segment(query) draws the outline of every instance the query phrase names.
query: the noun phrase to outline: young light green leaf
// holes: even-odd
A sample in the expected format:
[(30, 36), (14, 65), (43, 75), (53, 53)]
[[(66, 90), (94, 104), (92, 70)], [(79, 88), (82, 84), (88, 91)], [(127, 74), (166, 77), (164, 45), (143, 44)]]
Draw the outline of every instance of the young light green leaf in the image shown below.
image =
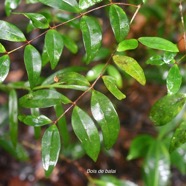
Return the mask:
[(41, 70), (42, 64), (40, 53), (38, 52), (36, 48), (31, 45), (27, 45), (25, 48), (24, 53), (24, 61), (28, 77), (31, 89), (32, 88), (33, 88), (38, 84), (38, 80), (40, 77)]
[(9, 16), (12, 10), (16, 9), (21, 2), (21, 0), (5, 0), (5, 11), (7, 16)]
[(46, 35), (45, 38), (45, 43), (44, 45), (48, 54), (49, 60), (50, 60), (51, 68), (54, 69), (57, 65), (58, 63), (63, 50), (64, 45), (62, 37), (60, 33), (55, 30), (49, 30)]
[(137, 62), (136, 60), (130, 57), (121, 55), (114, 55), (113, 58), (114, 61), (119, 68), (124, 71), (138, 81), (140, 84), (145, 85), (146, 81), (146, 80), (143, 70)]
[(18, 106), (17, 95), (15, 90), (11, 90), (9, 96), (9, 104), (8, 102), (9, 110), (9, 120), (10, 136), (11, 140), (13, 145), (15, 146), (17, 145), (18, 131)]
[(76, 13), (80, 12), (80, 9), (76, 0), (51, 0), (53, 1), (49, 0), (37, 0), (40, 2), (48, 6), (62, 10), (68, 11), (71, 12)]
[(22, 14), (26, 17), (31, 20), (31, 22), (35, 28), (44, 29), (49, 28), (49, 23), (47, 19), (44, 15), (37, 13), (20, 13)]
[(91, 102), (91, 111), (95, 120), (97, 121), (101, 128), (103, 135), (103, 137), (104, 145), (106, 149), (110, 149), (116, 141), (119, 133), (120, 125), (119, 119), (116, 111), (113, 105), (109, 99), (103, 94), (97, 91), (93, 91), (92, 93)]
[(144, 179), (145, 185), (152, 186), (167, 186), (169, 182), (170, 178), (170, 173), (171, 175), (170, 168), (170, 159), (168, 151), (166, 147), (162, 142), (157, 140), (152, 144), (151, 145), (147, 155), (145, 158), (144, 167), (143, 165), (144, 175)]
[(123, 51), (136, 49), (138, 46), (138, 41), (135, 39), (129, 39), (122, 41), (118, 44), (117, 51), (119, 52)]
[(100, 150), (100, 140), (98, 131), (93, 121), (88, 114), (76, 106), (73, 110), (72, 117), (72, 126), (75, 133), (78, 138), (82, 144), (83, 147), (86, 153), (89, 157), (95, 161), (96, 161)]
[(2, 83), (4, 81), (8, 74), (10, 69), (10, 59), (8, 55), (3, 55), (5, 56), (0, 57), (0, 83)]
[(163, 59), (161, 55), (154, 55), (150, 57), (146, 62), (146, 64), (157, 65), (159, 66), (164, 64), (164, 63)]
[(0, 39), (9, 41), (18, 42), (26, 41), (26, 39), (24, 35), (21, 30), (14, 25), (5, 21), (1, 20), (0, 21)]
[(178, 94), (167, 95), (163, 97), (156, 102), (151, 109), (150, 114), (150, 118), (155, 124), (159, 126), (164, 125), (171, 121), (172, 119), (176, 117), (176, 115), (180, 112), (184, 105), (186, 100), (186, 95), (180, 93), (176, 93)]
[(102, 76), (102, 78), (104, 82), (104, 83), (107, 88), (118, 100), (122, 100), (123, 99), (127, 97), (118, 89), (118, 88), (116, 84), (116, 83), (115, 79), (111, 76)]
[(104, 1), (102, 0), (80, 0), (79, 2), (79, 6), (81, 9), (85, 9), (90, 7), (96, 4), (97, 3)]
[(5, 47), (0, 43), (0, 53), (5, 53), (6, 51)]
[(171, 152), (180, 147), (181, 145), (186, 143), (186, 121), (183, 121), (176, 129), (171, 140), (170, 145), (170, 152)]
[(182, 81), (182, 76), (181, 76), (179, 68), (177, 64), (174, 64), (170, 69), (168, 73), (168, 75), (166, 81), (167, 88), (168, 92), (168, 94), (174, 94), (178, 92), (180, 88)]
[(81, 17), (80, 26), (82, 32), (84, 45), (85, 46), (86, 54), (86, 60), (88, 64), (93, 58), (94, 58), (96, 54), (99, 50), (101, 46), (102, 36), (102, 32), (100, 26), (98, 22), (95, 18), (86, 16)]
[(130, 25), (126, 14), (123, 9), (116, 5), (111, 5), (109, 11), (109, 17), (112, 29), (114, 33), (116, 39), (118, 43), (122, 41), (128, 34), (130, 27)]
[(24, 123), (24, 124), (36, 127), (38, 127), (46, 125), (52, 123), (52, 120), (47, 117), (44, 115), (34, 116), (36, 115), (19, 115), (18, 119)]
[(176, 44), (175, 44), (170, 41), (163, 38), (157, 37), (141, 37), (137, 40), (139, 40), (139, 42), (146, 46), (150, 48), (166, 51), (173, 52), (179, 52), (179, 50)]
[(41, 143), (42, 151), (42, 161), (45, 172), (45, 174), (48, 178), (50, 176), (58, 160), (59, 155), (61, 146), (60, 135), (58, 129), (56, 125), (52, 125), (46, 130), (42, 138), (42, 145)]
[(19, 99), (19, 102), (20, 106), (27, 108), (45, 108), (53, 106), (57, 104), (62, 103), (67, 104), (71, 102), (67, 97), (61, 94), (55, 90), (49, 89), (42, 89), (44, 90), (39, 90), (25, 95)]

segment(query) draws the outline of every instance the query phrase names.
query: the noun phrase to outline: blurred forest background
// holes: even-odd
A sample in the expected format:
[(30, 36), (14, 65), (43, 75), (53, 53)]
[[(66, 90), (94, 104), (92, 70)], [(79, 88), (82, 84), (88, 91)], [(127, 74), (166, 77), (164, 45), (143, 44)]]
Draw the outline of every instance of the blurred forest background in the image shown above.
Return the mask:
[[(141, 167), (144, 159), (128, 161), (126, 158), (128, 154), (131, 142), (137, 135), (144, 134), (157, 135), (157, 130), (153, 124), (149, 119), (149, 111), (154, 102), (167, 93), (166, 90), (164, 75), (165, 69), (162, 70), (156, 67), (144, 64), (153, 51), (147, 51), (142, 45), (137, 50), (126, 53), (137, 60), (145, 71), (147, 82), (146, 86), (142, 86), (134, 80), (127, 77), (123, 77), (123, 84), (122, 91), (128, 96), (122, 101), (117, 101), (106, 89), (101, 82), (97, 83), (96, 88), (100, 90), (110, 98), (115, 105), (120, 119), (121, 125), (120, 133), (117, 142), (111, 150), (107, 151), (102, 150), (97, 162), (95, 163), (86, 156), (84, 154), (71, 129), (70, 116), (70, 112), (66, 114), (71, 137), (71, 144), (68, 148), (63, 149), (57, 165), (52, 175), (49, 179), (45, 178), (41, 160), (40, 141), (34, 138), (33, 128), (20, 123), (19, 126), (19, 142), (26, 148), (29, 158), (19, 160), (8, 153), (4, 149), (0, 148), (0, 186), (53, 186), (83, 186), (88, 184), (87, 175), (87, 170), (112, 169), (117, 171), (112, 176), (122, 179), (128, 180), (139, 185), (143, 185), (142, 172)], [(157, 36), (168, 39), (178, 44), (180, 51), (185, 54), (183, 35), (183, 28), (179, 8), (179, 1), (173, 0), (148, 0), (145, 6), (143, 5), (132, 24), (128, 38), (138, 38), (141, 36)], [(68, 50), (64, 49), (61, 61), (55, 71), (70, 66), (85, 66), (84, 74), (96, 64), (104, 63), (104, 60), (100, 60), (87, 66), (82, 63), (82, 58), (83, 50), (80, 30), (76, 29), (70, 29), (64, 26), (63, 31), (71, 37), (75, 39), (79, 46), (79, 50), (77, 54), (71, 54)], [(13, 82), (27, 79), (23, 59), (23, 50), (21, 49), (11, 54), (11, 69), (10, 73), (6, 79), (5, 83)], [(16, 15), (6, 16), (4, 6), (4, 1), (0, 0), (0, 19), (13, 23), (23, 30), (29, 40), (36, 37), (43, 31), (39, 30), (35, 30), (28, 34), (26, 30), (28, 21), (24, 16)], [(98, 17), (103, 24), (103, 46), (112, 50), (116, 44), (105, 10), (101, 9), (91, 13)], [(0, 134), (6, 133), (7, 129), (8, 116), (5, 114), (7, 110), (8, 95), (0, 90), (0, 125)], [(172, 169), (171, 186), (182, 186), (186, 185), (186, 176), (182, 174), (173, 166)], [(48, 9), (40, 4), (27, 4), (23, 1), (16, 11), (19, 12), (38, 12)], [(38, 50), (42, 51), (43, 43), (43, 37), (38, 38), (33, 44)], [(65, 91), (67, 96), (74, 100), (79, 96), (79, 92), (75, 91)], [(2, 42), (8, 51), (14, 48), (18, 47), (18, 43)], [(85, 96), (78, 104), (85, 109), (89, 109), (87, 103), (90, 98)], [(123, 7), (130, 20), (135, 10), (131, 7)], [(42, 76), (46, 77), (51, 74), (50, 66), (46, 66), (42, 72)], [(186, 2), (182, 1), (184, 19), (186, 19)], [(141, 2), (136, 0), (123, 0), (122, 2), (132, 3), (137, 4)], [(52, 118), (54, 114), (52, 110), (47, 110), (45, 114)], [(93, 173), (89, 176), (98, 178), (103, 175), (97, 173)], [(186, 70), (185, 63), (183, 63), (183, 72)], [(19, 95), (24, 94), (20, 90)]]

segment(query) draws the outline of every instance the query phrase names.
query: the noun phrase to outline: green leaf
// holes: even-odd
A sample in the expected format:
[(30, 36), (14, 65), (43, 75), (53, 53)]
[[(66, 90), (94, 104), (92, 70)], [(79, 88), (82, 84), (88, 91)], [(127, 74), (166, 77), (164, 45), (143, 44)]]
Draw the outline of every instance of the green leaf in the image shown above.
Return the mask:
[(2, 83), (4, 81), (8, 74), (10, 69), (10, 59), (8, 55), (3, 55), (5, 56), (0, 57), (0, 83)]
[(18, 106), (17, 95), (15, 90), (11, 90), (9, 94), (9, 104), (8, 102), (9, 110), (9, 128), (11, 140), (13, 145), (15, 146), (17, 145), (18, 135)]
[(66, 35), (62, 35), (63, 40), (65, 47), (73, 53), (74, 53), (74, 54), (78, 52), (78, 47), (76, 43), (69, 37)]
[[(34, 127), (34, 135), (35, 139), (40, 139), (41, 131), (41, 127)], [(40, 115), (40, 111), (39, 108), (31, 108), (31, 114), (35, 116), (36, 117), (38, 117)]]
[(7, 16), (9, 16), (12, 10), (16, 9), (21, 2), (21, 0), (5, 0), (5, 11)]
[(168, 75), (166, 81), (167, 88), (168, 92), (168, 94), (174, 94), (178, 92), (181, 86), (182, 80), (182, 76), (181, 76), (179, 68), (177, 64), (174, 64), (170, 69), (168, 73)]
[(55, 30), (49, 30), (46, 35), (45, 38), (45, 44), (44, 44), (46, 48), (46, 52), (47, 51), (51, 66), (52, 70), (53, 69), (57, 66), (58, 63), (63, 50), (64, 45), (63, 40), (60, 33)]
[(167, 186), (170, 180), (170, 159), (168, 151), (166, 148), (166, 147), (162, 142), (157, 140), (152, 144), (151, 145), (147, 155), (145, 159), (144, 166), (143, 165), (144, 173), (144, 179), (145, 185), (152, 186)]
[(128, 34), (130, 27), (130, 25), (126, 14), (123, 10), (123, 9), (116, 5), (111, 5), (109, 11), (109, 17), (112, 29), (114, 33), (116, 39), (118, 43), (122, 41)]
[(38, 80), (40, 77), (41, 70), (42, 64), (40, 53), (39, 53), (36, 48), (31, 45), (27, 45), (25, 48), (24, 53), (24, 61), (26, 68), (27, 73), (31, 89), (32, 88), (33, 88), (38, 84)]
[(114, 61), (119, 68), (124, 71), (138, 81), (140, 84), (145, 85), (146, 81), (146, 80), (143, 70), (137, 62), (136, 60), (130, 57), (121, 55), (114, 55), (113, 58)]
[(170, 150), (171, 152), (180, 147), (181, 145), (186, 143), (186, 121), (183, 121), (176, 129), (171, 140), (170, 145)]
[(71, 12), (76, 13), (80, 12), (80, 10), (78, 4), (76, 0), (51, 0), (53, 1), (49, 0), (40, 0), (38, 1), (48, 6), (62, 10), (68, 11)]
[(95, 161), (96, 161), (100, 150), (100, 140), (98, 131), (93, 121), (88, 114), (76, 106), (73, 110), (72, 117), (72, 126), (75, 133), (78, 138), (82, 144), (83, 147), (86, 153), (89, 157)]
[(9, 41), (18, 42), (26, 41), (26, 39), (24, 35), (20, 29), (19, 29), (14, 25), (5, 21), (0, 20), (0, 39)]
[(37, 13), (20, 13), (22, 14), (26, 17), (31, 20), (31, 22), (35, 28), (44, 29), (49, 28), (49, 23), (47, 19), (44, 15)]
[(5, 53), (6, 51), (5, 47), (0, 43), (0, 53)]
[(154, 55), (150, 57), (146, 62), (146, 64), (157, 65), (159, 66), (164, 64), (164, 63), (163, 59), (161, 55)]
[(109, 149), (113, 146), (116, 141), (118, 137), (120, 126), (120, 122), (116, 111), (113, 105), (109, 99), (103, 94), (97, 91), (93, 91), (92, 93), (91, 102), (91, 109), (94, 119), (97, 121), (101, 128), (103, 135), (103, 139), (105, 148), (108, 149)]
[(180, 112), (183, 107), (183, 106), (185, 103), (186, 95), (180, 93), (176, 93), (178, 94), (167, 95), (160, 99), (155, 103), (151, 109), (150, 114), (150, 118), (155, 124), (156, 125), (160, 126), (166, 124), (176, 117), (176, 115)]
[(136, 49), (138, 46), (138, 41), (135, 39), (129, 39), (122, 41), (118, 44), (117, 51), (119, 52), (123, 51)]
[(38, 127), (46, 125), (52, 123), (52, 120), (51, 120), (47, 117), (44, 115), (34, 116), (36, 115), (19, 115), (18, 119), (27, 125), (34, 126), (34, 127)]
[(129, 152), (127, 158), (127, 160), (130, 160), (135, 159), (141, 157), (145, 157), (147, 153), (149, 148), (153, 142), (155, 140), (151, 137), (153, 136), (147, 135), (139, 135), (131, 141), (133, 142), (131, 143)]
[(97, 20), (93, 17), (83, 16), (81, 19), (80, 23), (80, 27), (82, 32), (84, 45), (85, 46), (86, 54), (86, 60), (88, 63), (94, 58), (96, 54), (99, 50), (101, 46), (102, 36), (102, 32), (99, 24)]
[(85, 9), (90, 7), (96, 4), (97, 3), (104, 1), (102, 0), (80, 0), (79, 2), (79, 6), (81, 9)]
[(114, 78), (110, 76), (102, 76), (102, 78), (104, 82), (104, 83), (107, 88), (118, 100), (122, 100), (123, 99), (127, 97), (120, 91), (116, 85), (116, 82)]
[(45, 108), (53, 106), (57, 104), (62, 103), (67, 104), (71, 102), (68, 98), (56, 91), (51, 89), (52, 90), (48, 89), (44, 90), (39, 90), (25, 95), (19, 99), (19, 102), (20, 106), (27, 108)]
[(168, 40), (158, 37), (140, 37), (138, 40), (144, 45), (150, 48), (166, 51), (173, 52), (179, 52), (179, 50), (176, 44), (173, 43)]
[(170, 64), (171, 62), (174, 63), (174, 57), (175, 57), (177, 53), (172, 52), (168, 52), (166, 51), (163, 56), (163, 60), (166, 64)]
[(48, 178), (50, 176), (58, 160), (59, 155), (61, 146), (60, 135), (58, 129), (56, 125), (52, 125), (46, 130), (42, 138), (42, 145), (41, 143), (42, 151), (42, 161), (45, 172), (45, 174)]

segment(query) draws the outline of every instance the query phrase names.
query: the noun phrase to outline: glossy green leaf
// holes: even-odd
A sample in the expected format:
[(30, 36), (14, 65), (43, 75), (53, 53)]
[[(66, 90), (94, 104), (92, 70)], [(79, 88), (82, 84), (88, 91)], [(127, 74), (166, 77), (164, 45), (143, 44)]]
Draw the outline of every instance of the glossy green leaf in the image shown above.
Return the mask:
[(5, 53), (6, 51), (5, 47), (0, 43), (0, 53)]
[(11, 90), (9, 94), (9, 101), (8, 105), (9, 107), (9, 125), (10, 137), (13, 145), (15, 146), (17, 145), (18, 135), (18, 106), (17, 95), (15, 90)]
[(116, 84), (116, 82), (114, 78), (110, 76), (102, 76), (102, 78), (104, 82), (104, 83), (107, 88), (118, 100), (122, 100), (123, 99), (127, 97), (118, 89), (118, 88)]
[(171, 152), (180, 147), (181, 145), (186, 143), (186, 121), (183, 121), (176, 129), (171, 140), (170, 145), (170, 150)]
[(96, 54), (99, 50), (101, 46), (102, 37), (102, 33), (101, 28), (98, 22), (94, 17), (84, 16), (81, 19), (80, 24), (81, 32), (82, 30), (83, 40), (86, 52), (86, 60), (88, 63), (94, 58)]
[(169, 182), (170, 176), (170, 159), (168, 151), (166, 147), (162, 142), (157, 140), (152, 144), (151, 145), (147, 155), (145, 158), (144, 167), (143, 165), (144, 173), (144, 179), (145, 185), (152, 186), (167, 186)]
[[(61, 117), (57, 123), (59, 130), (62, 140), (62, 142), (65, 148), (69, 145), (70, 139), (69, 133), (66, 120), (65, 116)], [(57, 118), (58, 118), (64, 113), (64, 109), (62, 105), (63, 104), (58, 104), (54, 106), (55, 110)]]
[(159, 126), (167, 124), (169, 122), (176, 117), (176, 115), (180, 112), (183, 107), (183, 106), (185, 103), (186, 95), (180, 93), (176, 93), (178, 94), (167, 95), (163, 97), (156, 102), (151, 109), (150, 114), (150, 119), (156, 124), (154, 125), (159, 125)]
[(96, 4), (97, 3), (104, 1), (102, 0), (80, 0), (79, 2), (79, 6), (81, 9), (85, 9), (90, 7)]
[(83, 147), (86, 153), (89, 157), (95, 161), (97, 160), (98, 155), (100, 151), (100, 140), (98, 131), (93, 121), (88, 114), (76, 106), (73, 110), (72, 117), (72, 126), (75, 133), (78, 138), (82, 144)]
[(182, 80), (182, 76), (181, 76), (179, 68), (177, 64), (174, 64), (170, 69), (168, 73), (168, 75), (166, 81), (167, 88), (168, 92), (168, 94), (174, 94), (178, 92), (181, 86)]
[(45, 38), (45, 43), (46, 51), (47, 51), (51, 66), (52, 69), (54, 69), (58, 63), (63, 50), (64, 45), (63, 40), (60, 33), (55, 30), (49, 30), (46, 35)]
[(164, 63), (163, 59), (161, 55), (154, 55), (150, 57), (146, 62), (146, 64), (156, 65), (160, 65), (159, 66), (164, 64)]
[(4, 81), (8, 74), (10, 69), (10, 59), (8, 55), (3, 55), (5, 56), (0, 57), (0, 83), (2, 83)]
[(12, 10), (16, 9), (21, 2), (21, 0), (5, 0), (5, 11), (8, 16), (9, 16)]
[(78, 52), (78, 47), (76, 43), (69, 37), (66, 35), (62, 35), (63, 40), (65, 47), (73, 53), (74, 53), (74, 54)]
[(163, 56), (163, 61), (167, 64), (174, 63), (175, 59), (174, 61), (174, 57), (175, 57), (177, 53), (173, 52), (168, 52), (166, 51)]
[(62, 10), (63, 10), (76, 13), (80, 12), (80, 10), (78, 4), (76, 0), (51, 0), (53, 1), (49, 0), (40, 0), (38, 1), (48, 6)]
[(130, 27), (130, 25), (126, 14), (123, 9), (116, 5), (111, 5), (109, 11), (109, 17), (112, 29), (114, 33), (115, 37), (117, 41), (117, 42), (121, 42), (128, 34)]
[(19, 99), (19, 102), (20, 106), (27, 108), (45, 108), (53, 106), (57, 104), (62, 103), (67, 104), (71, 102), (68, 98), (56, 91), (51, 89), (42, 89), (44, 90), (39, 90), (25, 95)]
[[(34, 135), (35, 139), (40, 139), (41, 131), (41, 127), (34, 127)], [(39, 108), (31, 108), (31, 115), (36, 116), (34, 117), (39, 117), (40, 113), (40, 112)]]
[(129, 154), (128, 152), (127, 160), (130, 160), (141, 157), (145, 157), (149, 149), (149, 148), (153, 142), (154, 140), (152, 136), (148, 135), (139, 135), (133, 139), (131, 144), (130, 147)]
[(37, 13), (20, 13), (22, 14), (27, 17), (27, 18), (31, 20), (31, 22), (35, 28), (44, 29), (49, 28), (49, 23), (47, 19), (44, 15)]
[(176, 44), (175, 44), (168, 40), (158, 37), (140, 37), (138, 40), (144, 45), (150, 48), (166, 51), (173, 52), (179, 52), (179, 50)]
[(97, 121), (101, 128), (103, 136), (103, 139), (104, 145), (106, 149), (110, 149), (114, 144), (116, 141), (118, 137), (120, 126), (120, 122), (116, 111), (113, 105), (109, 99), (103, 94), (97, 91), (93, 91), (92, 93), (91, 102), (91, 109), (94, 119)]
[(47, 117), (44, 115), (34, 116), (36, 115), (19, 115), (19, 117), (18, 117), (20, 121), (21, 121), (27, 125), (28, 125), (36, 127), (42, 126), (52, 123), (52, 120)]
[(24, 61), (28, 77), (29, 83), (30, 83), (30, 87), (33, 88), (38, 84), (38, 80), (40, 77), (41, 70), (42, 64), (40, 53), (38, 52), (36, 48), (31, 45), (27, 45), (25, 48), (24, 53)]
[(41, 143), (42, 151), (42, 161), (45, 172), (45, 174), (48, 178), (50, 176), (58, 160), (59, 155), (61, 146), (60, 135), (58, 129), (56, 125), (52, 125), (46, 130), (42, 138), (42, 145)]
[(5, 40), (16, 42), (19, 42), (26, 41), (26, 39), (24, 35), (21, 30), (14, 25), (5, 21), (1, 20), (0, 21), (0, 39)]
[(140, 84), (145, 85), (146, 81), (146, 80), (143, 70), (136, 60), (130, 57), (121, 55), (114, 55), (113, 58), (114, 61), (119, 68), (124, 71), (138, 81)]
[(135, 39), (126, 39), (128, 40), (121, 41), (118, 45), (117, 50), (118, 52), (130, 50), (136, 49), (138, 46), (138, 41)]

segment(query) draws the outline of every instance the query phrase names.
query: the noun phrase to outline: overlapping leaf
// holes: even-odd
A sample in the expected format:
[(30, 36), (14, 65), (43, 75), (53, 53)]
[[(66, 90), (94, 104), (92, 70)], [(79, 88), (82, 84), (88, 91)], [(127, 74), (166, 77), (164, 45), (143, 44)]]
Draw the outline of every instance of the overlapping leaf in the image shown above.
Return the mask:
[(81, 9), (85, 9), (90, 7), (97, 3), (104, 1), (102, 0), (80, 0), (79, 2), (79, 6)]
[(10, 69), (10, 59), (8, 55), (3, 55), (5, 56), (0, 57), (0, 83), (2, 83), (4, 81), (8, 74)]
[(0, 53), (2, 53), (6, 52), (6, 50), (4, 46), (0, 43)]
[(128, 50), (132, 50), (138, 47), (138, 41), (135, 39), (130, 39), (122, 41), (118, 44), (117, 51), (119, 52)]
[(5, 0), (5, 11), (8, 16), (9, 16), (12, 10), (16, 9), (21, 2), (21, 0)]
[(72, 126), (75, 133), (79, 140), (80, 140), (85, 151), (88, 156), (95, 161), (96, 161), (100, 150), (100, 140), (98, 131), (93, 121), (88, 114), (76, 106), (73, 110), (72, 117)]
[(114, 107), (110, 100), (103, 94), (99, 92), (94, 90), (92, 93), (91, 102), (91, 109), (94, 119), (97, 121), (101, 128), (103, 135), (103, 137), (104, 145), (106, 149), (110, 149), (116, 141), (119, 133), (120, 125), (119, 119)]
[(66, 35), (62, 35), (63, 40), (65, 47), (71, 51), (71, 52), (75, 54), (76, 52), (77, 54), (78, 48), (78, 47), (76, 43), (69, 37)]

